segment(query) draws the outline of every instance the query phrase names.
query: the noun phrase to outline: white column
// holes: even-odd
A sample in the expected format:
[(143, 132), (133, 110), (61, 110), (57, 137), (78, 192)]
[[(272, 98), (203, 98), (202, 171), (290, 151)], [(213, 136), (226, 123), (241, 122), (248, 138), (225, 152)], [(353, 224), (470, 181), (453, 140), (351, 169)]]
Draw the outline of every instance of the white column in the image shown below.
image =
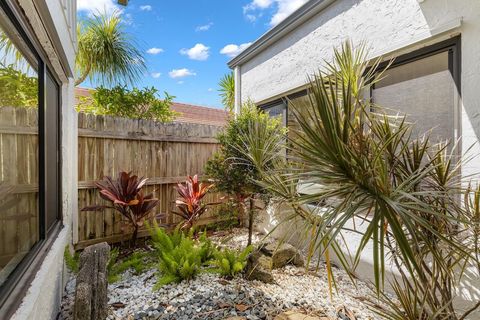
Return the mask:
[(241, 107), (242, 103), (241, 98), (241, 73), (240, 66), (236, 66), (234, 70), (234, 79), (235, 85), (234, 98), (234, 113), (239, 115)]

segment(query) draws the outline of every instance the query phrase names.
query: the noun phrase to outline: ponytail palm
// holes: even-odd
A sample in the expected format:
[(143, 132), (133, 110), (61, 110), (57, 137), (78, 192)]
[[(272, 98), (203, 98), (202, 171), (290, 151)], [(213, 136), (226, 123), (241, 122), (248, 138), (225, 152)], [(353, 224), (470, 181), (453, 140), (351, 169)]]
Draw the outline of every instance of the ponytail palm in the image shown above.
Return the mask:
[[(307, 227), (305, 234), (311, 235), (310, 252), (328, 253), (329, 249), (337, 251), (346, 231), (357, 233), (362, 237), (355, 252), (351, 252), (351, 261), (340, 253), (339, 258), (346, 267), (355, 268), (366, 245), (370, 243), (373, 249), (373, 274), (378, 295), (389, 302), (392, 307), (381, 312), (387, 319), (461, 319), (463, 315), (456, 315), (453, 301), (455, 290), (466, 268), (477, 267), (478, 247), (464, 241), (479, 228), (472, 223), (471, 213), (458, 203), (460, 195), (469, 192), (461, 188), (460, 168), (462, 163), (454, 153), (455, 146), (448, 143), (432, 144), (427, 135), (417, 138), (403, 116), (391, 117), (381, 112), (382, 108), (365, 99), (363, 93), (383, 75), (378, 68), (380, 60), (368, 62), (366, 52), (362, 47), (356, 50), (347, 42), (341, 49), (335, 50), (333, 63), (326, 63), (326, 68), (311, 78), (307, 97), (300, 102), (290, 101), (294, 121), (298, 123), (287, 146), (288, 154), (286, 161), (278, 161), (275, 168), (265, 168), (257, 164), (261, 177), (257, 183), (294, 209), (295, 216), (305, 220)], [(382, 293), (387, 266), (391, 261), (402, 279), (393, 282), (398, 301), (392, 301)], [(302, 194), (298, 190), (306, 183), (316, 187), (314, 193)], [(244, 156), (252, 160), (260, 158), (245, 149)], [(305, 210), (312, 203), (321, 204), (314, 210)], [(361, 222), (363, 229), (357, 228)]]
[(222, 99), (222, 103), (226, 109), (230, 112), (234, 112), (234, 105), (235, 85), (233, 72), (232, 72), (228, 74), (227, 74), (221, 79), (219, 83), (220, 89), (219, 88), (220, 95)]
[(76, 65), (78, 77), (74, 85), (79, 85), (88, 77), (97, 81), (103, 85), (132, 84), (139, 79), (146, 69), (142, 52), (138, 49), (134, 40), (130, 34), (125, 31), (125, 26), (121, 21), (120, 12), (116, 11), (110, 15), (105, 13), (101, 14), (95, 14), (79, 25), (78, 30), (78, 52), (76, 60)]

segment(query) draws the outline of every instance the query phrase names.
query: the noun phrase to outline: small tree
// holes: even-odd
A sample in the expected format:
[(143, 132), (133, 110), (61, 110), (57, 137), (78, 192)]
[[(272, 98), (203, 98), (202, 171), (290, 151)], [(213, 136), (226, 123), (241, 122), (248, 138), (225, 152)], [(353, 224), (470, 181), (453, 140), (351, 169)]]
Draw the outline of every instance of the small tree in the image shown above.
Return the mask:
[[(257, 149), (261, 139), (246, 139), (252, 131), (261, 129), (265, 134), (274, 135), (283, 138), (283, 130), (279, 119), (272, 118), (264, 112), (257, 109), (255, 105), (248, 103), (243, 106), (239, 115), (235, 118), (231, 118), (223, 132), (219, 134), (218, 139), (220, 146), (220, 150), (207, 162), (206, 169), (206, 175), (215, 180), (216, 189), (233, 197), (239, 207), (242, 217), (245, 210), (245, 202), (249, 200), (249, 232), (248, 245), (251, 244), (255, 211), (254, 204), (254, 199), (256, 195), (265, 194), (263, 189), (257, 182), (259, 175), (258, 169), (254, 166), (252, 160), (243, 158), (241, 150), (245, 148), (250, 150)], [(269, 165), (267, 161), (264, 165)]]

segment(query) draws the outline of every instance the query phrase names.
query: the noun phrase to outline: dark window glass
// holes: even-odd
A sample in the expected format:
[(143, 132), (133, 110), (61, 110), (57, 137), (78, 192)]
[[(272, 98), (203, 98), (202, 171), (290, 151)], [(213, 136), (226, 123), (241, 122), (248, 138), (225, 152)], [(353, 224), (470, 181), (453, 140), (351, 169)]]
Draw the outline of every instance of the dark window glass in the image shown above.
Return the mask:
[(59, 214), (60, 191), (59, 188), (59, 161), (60, 157), (59, 152), (59, 106), (59, 87), (48, 71), (46, 74), (46, 95), (45, 118), (45, 138), (47, 142), (46, 147), (46, 170), (45, 181), (46, 185), (45, 189), (46, 201), (46, 227), (47, 232), (54, 224), (58, 220)]

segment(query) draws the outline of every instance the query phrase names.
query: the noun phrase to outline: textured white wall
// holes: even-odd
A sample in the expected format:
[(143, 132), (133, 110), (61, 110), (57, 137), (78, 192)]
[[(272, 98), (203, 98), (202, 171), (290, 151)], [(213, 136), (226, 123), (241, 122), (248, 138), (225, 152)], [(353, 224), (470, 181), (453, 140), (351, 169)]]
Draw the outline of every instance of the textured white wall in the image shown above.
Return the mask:
[[(461, 62), (462, 68), (461, 81), (462, 103), (460, 107), (461, 121), (462, 147), (464, 151), (476, 144), (470, 153), (474, 155), (480, 154), (478, 139), (480, 135), (480, 93), (478, 86), (480, 79), (480, 1), (476, 0), (426, 0), (422, 2), (415, 0), (338, 0), (304, 24), (263, 51), (241, 66), (241, 96), (243, 101), (250, 99), (256, 102), (262, 102), (289, 92), (306, 84), (308, 75), (314, 74), (323, 64), (324, 60), (331, 60), (333, 47), (337, 47), (348, 38), (355, 43), (366, 42), (370, 49), (370, 57), (384, 55), (389, 57), (399, 55), (446, 39), (461, 34)], [(474, 173), (480, 171), (480, 159), (473, 159), (463, 170), (464, 174), (469, 176)], [(461, 21), (461, 25), (453, 29)]]
[[(323, 64), (323, 60), (331, 60), (333, 47), (339, 47), (347, 38), (358, 44), (364, 40), (370, 48), (370, 57), (385, 55), (389, 57), (406, 53), (444, 40), (461, 34), (461, 92), (460, 107), (462, 144), (463, 152), (474, 145), (469, 154), (477, 157), (461, 168), (464, 175), (469, 176), (480, 171), (479, 147), (480, 127), (480, 0), (362, 0), (338, 0), (311, 19), (248, 61), (241, 65), (241, 94), (243, 101), (250, 99), (258, 103), (264, 102), (291, 92), (305, 85), (307, 81), (307, 76), (317, 71)], [(459, 309), (465, 309), (470, 301), (477, 301), (480, 297), (480, 280), (478, 275), (473, 273), (463, 282), (457, 297)], [(261, 228), (265, 230), (270, 229), (275, 222), (271, 213), (262, 218)], [(371, 259), (367, 251), (363, 258), (365, 272), (360, 272), (362, 276), (368, 276), (368, 265)], [(359, 245), (352, 236), (351, 246)], [(480, 318), (480, 314), (476, 313), (471, 319)]]

